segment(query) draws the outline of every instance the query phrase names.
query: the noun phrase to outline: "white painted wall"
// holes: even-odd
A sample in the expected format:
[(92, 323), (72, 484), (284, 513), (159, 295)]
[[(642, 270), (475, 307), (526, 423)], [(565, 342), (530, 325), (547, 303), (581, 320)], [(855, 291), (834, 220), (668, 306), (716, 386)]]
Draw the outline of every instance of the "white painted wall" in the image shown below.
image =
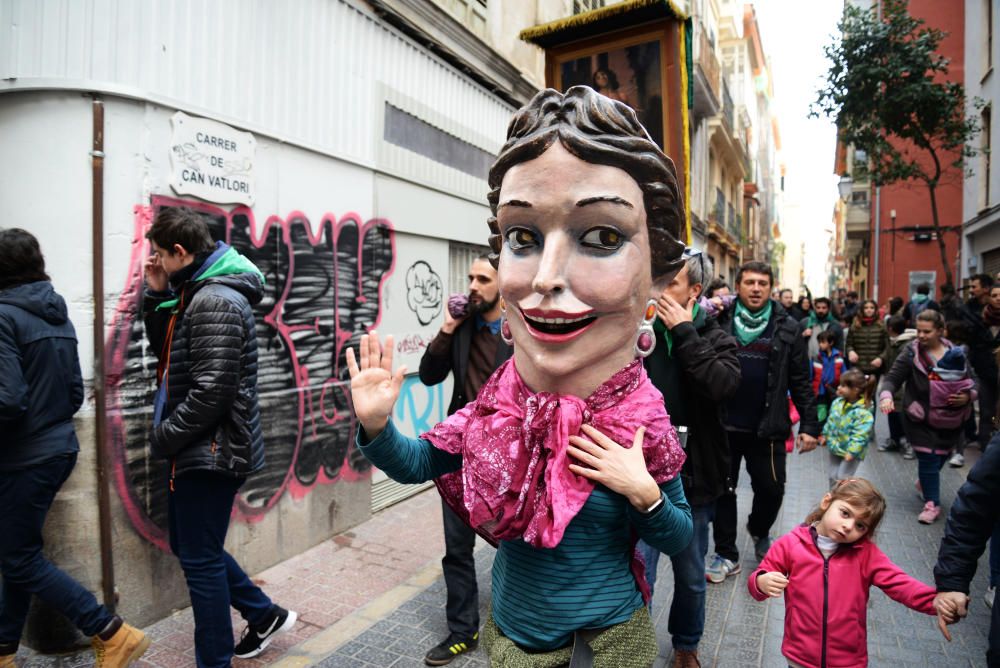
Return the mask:
[[(965, 0), (965, 83), (968, 115), (981, 119), (981, 110), (974, 108), (977, 100), (984, 102), (992, 108), (992, 138), (982, 134), (973, 142), (976, 149), (991, 147), (992, 153), (989, 182), (985, 184), (986, 176), (986, 156), (982, 153), (970, 160), (968, 172), (963, 183), (963, 220), (966, 226), (963, 231), (961, 273), (965, 277), (982, 271), (982, 253), (1000, 246), (1000, 235), (994, 229), (1000, 227), (1000, 163), (997, 159), (997, 128), (1000, 123), (1000, 83), (996, 69), (1000, 64), (1000, 9), (993, 0)], [(988, 21), (988, 7), (993, 2), (992, 25)], [(992, 53), (988, 46), (988, 32), (992, 30)]]
[(265, 0), (221, 0), (211, 3), (105, 0), (65, 3), (58, 0), (0, 0), (0, 92), (59, 88), (100, 92), (150, 101), (199, 116), (206, 116), (329, 156), (407, 178), (480, 203), (483, 197), (482, 180), (410, 153), (402, 155), (382, 154), (381, 108), (387, 98), (405, 106), (404, 110), (464, 141), (495, 154), (501, 144), (513, 109), (435, 56), (381, 22), (360, 4), (343, 0), (307, 0), (280, 4)]

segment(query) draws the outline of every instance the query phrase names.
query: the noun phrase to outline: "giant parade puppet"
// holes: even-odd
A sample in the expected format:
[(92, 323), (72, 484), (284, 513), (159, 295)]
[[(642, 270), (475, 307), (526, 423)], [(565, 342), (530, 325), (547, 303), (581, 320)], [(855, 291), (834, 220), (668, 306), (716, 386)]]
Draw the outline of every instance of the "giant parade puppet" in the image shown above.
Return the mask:
[(689, 543), (693, 524), (678, 474), (685, 458), (659, 392), (650, 382), (640, 360), (653, 350), (654, 298), (682, 264), (685, 210), (674, 164), (653, 141), (628, 105), (577, 85), (564, 93), (544, 89), (513, 116), (504, 146), (489, 175), (491, 261), (497, 266), (503, 309), (502, 336), (514, 346), (514, 357), (496, 370), (475, 400), (416, 440), (399, 434), (390, 418), (406, 369), (393, 369), (391, 336), (383, 344), (374, 330), (361, 339), (358, 354), (348, 353), (353, 403), (359, 422), (358, 443), (362, 452), (393, 479), (408, 483), (434, 479), (443, 498), (466, 522), (498, 548), (492, 571), (492, 602), (481, 636), (492, 665), (501, 668), (564, 666), (649, 667), (659, 652), (645, 602), (648, 591), (634, 545), (639, 538), (667, 554), (677, 553)]

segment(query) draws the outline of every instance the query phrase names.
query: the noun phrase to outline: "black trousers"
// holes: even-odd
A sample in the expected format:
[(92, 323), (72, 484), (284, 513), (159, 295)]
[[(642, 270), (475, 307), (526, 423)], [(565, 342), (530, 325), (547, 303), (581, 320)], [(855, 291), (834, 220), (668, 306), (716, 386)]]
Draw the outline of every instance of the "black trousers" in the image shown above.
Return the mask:
[(759, 439), (752, 433), (728, 431), (731, 462), (730, 474), (734, 491), (725, 494), (717, 500), (713, 531), (716, 552), (725, 558), (738, 563), (739, 557), (737, 546), (737, 499), (735, 491), (738, 481), (742, 461), (744, 461), (754, 495), (747, 526), (751, 536), (759, 537), (766, 536), (776, 519), (782, 503), (786, 478), (786, 455), (784, 442)]
[(978, 387), (979, 419), (978, 441), (983, 451), (989, 443), (994, 430), (993, 420), (995, 415), (998, 389), (995, 381), (984, 380), (980, 378)]
[(449, 632), (463, 638), (470, 638), (478, 632), (480, 623), (477, 579), (473, 553), (476, 535), (474, 531), (463, 522), (442, 500), (444, 533), (446, 550), (442, 565), (447, 592), (446, 613)]

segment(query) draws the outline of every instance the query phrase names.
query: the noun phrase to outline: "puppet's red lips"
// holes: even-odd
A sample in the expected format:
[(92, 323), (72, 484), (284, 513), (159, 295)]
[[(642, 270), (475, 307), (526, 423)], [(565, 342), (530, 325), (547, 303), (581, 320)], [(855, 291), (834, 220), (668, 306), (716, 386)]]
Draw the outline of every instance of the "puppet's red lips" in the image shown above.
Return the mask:
[(535, 309), (521, 312), (522, 317), (530, 334), (539, 340), (551, 342), (565, 342), (583, 333), (597, 320), (597, 316), (591, 311), (581, 314), (572, 314), (556, 311), (544, 311)]
[(596, 315), (591, 311), (579, 313), (569, 313), (556, 310), (529, 309), (520, 311), (526, 323), (539, 332), (550, 334), (568, 334), (584, 328), (596, 320)]

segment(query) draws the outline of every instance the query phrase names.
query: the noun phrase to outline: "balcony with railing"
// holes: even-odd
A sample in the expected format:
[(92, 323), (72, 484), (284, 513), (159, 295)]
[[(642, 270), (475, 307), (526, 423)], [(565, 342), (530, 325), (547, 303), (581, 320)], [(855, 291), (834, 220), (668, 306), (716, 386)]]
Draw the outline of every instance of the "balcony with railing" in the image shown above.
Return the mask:
[(736, 128), (735, 117), (735, 106), (732, 99), (727, 82), (723, 79), (721, 88), (722, 90), (722, 111), (723, 117), (731, 132), (735, 132)]
[(715, 217), (715, 221), (720, 227), (724, 227), (725, 223), (725, 210), (726, 204), (724, 195), (721, 189), (717, 187), (716, 190)]
[(734, 254), (738, 249), (740, 237), (740, 216), (732, 204), (727, 202), (726, 198), (721, 188), (716, 186), (715, 203), (708, 217), (707, 235)]
[[(721, 70), (719, 61), (715, 53), (715, 47), (704, 24), (698, 23), (697, 57), (695, 62), (702, 80), (695, 83), (703, 84), (703, 90), (695, 89), (695, 111), (709, 115), (717, 112), (720, 104)], [(707, 99), (701, 100), (697, 99), (702, 96)]]

